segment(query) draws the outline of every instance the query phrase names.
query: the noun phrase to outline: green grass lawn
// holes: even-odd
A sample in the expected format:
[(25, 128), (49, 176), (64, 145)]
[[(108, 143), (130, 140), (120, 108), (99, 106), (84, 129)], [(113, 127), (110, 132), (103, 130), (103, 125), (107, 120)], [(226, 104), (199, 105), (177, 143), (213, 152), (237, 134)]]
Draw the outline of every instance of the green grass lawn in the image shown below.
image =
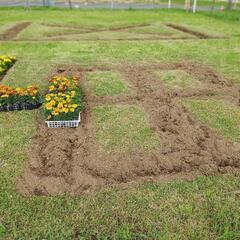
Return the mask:
[(188, 88), (196, 88), (201, 86), (201, 82), (185, 72), (186, 71), (180, 70), (172, 70), (168, 71), (159, 71), (156, 73), (159, 77), (162, 82), (168, 87), (173, 88), (177, 88), (181, 89)]
[(112, 96), (117, 95), (123, 93), (127, 93), (129, 90), (127, 86), (121, 79), (121, 78), (120, 74), (116, 72), (106, 71), (101, 71), (97, 72), (87, 73), (87, 79), (89, 87), (94, 95), (97, 96)]
[(134, 106), (105, 106), (93, 109), (93, 118), (94, 124), (97, 130), (97, 137), (101, 143), (103, 147), (110, 151), (129, 151), (129, 152), (138, 150), (143, 151), (148, 151), (153, 150), (158, 147), (160, 143), (160, 139), (154, 133), (147, 124), (147, 120), (145, 114), (141, 110)]
[[(229, 175), (210, 177), (199, 177), (191, 182), (176, 180), (169, 182), (154, 184), (148, 183), (125, 190), (114, 188), (108, 188), (97, 192), (76, 197), (66, 195), (55, 197), (40, 197), (24, 198), (16, 190), (16, 180), (22, 172), (27, 161), (27, 151), (30, 146), (30, 139), (36, 131), (36, 121), (40, 116), (39, 110), (28, 112), (0, 113), (0, 233), (0, 239), (123, 239), (206, 240), (210, 239), (221, 240), (240, 240), (240, 215), (239, 200), (240, 176)], [(240, 82), (240, 33), (239, 22), (236, 17), (238, 13), (226, 13), (226, 17), (215, 15), (211, 16), (187, 14), (181, 11), (111, 11), (103, 10), (96, 11), (44, 10), (33, 10), (28, 12), (18, 9), (2, 9), (0, 11), (1, 20), (0, 33), (15, 23), (22, 21), (32, 21), (35, 27), (24, 30), (16, 39), (25, 41), (0, 42), (0, 54), (15, 54), (18, 60), (1, 83), (14, 86), (38, 85), (43, 92), (47, 85), (46, 77), (56, 64), (104, 65), (109, 66), (125, 63), (133, 64), (174, 63), (185, 60), (198, 62), (208, 65), (226, 77), (238, 87)], [(209, 33), (224, 35), (226, 39), (192, 40), (113, 41), (110, 36), (108, 41), (27, 41), (33, 38), (42, 22), (73, 25), (86, 28), (100, 28), (126, 26), (137, 24), (160, 24), (173, 23), (180, 24)], [(139, 109), (134, 106), (125, 107), (115, 106), (96, 106), (92, 113), (99, 140), (103, 138), (108, 141), (99, 142), (107, 149), (121, 149), (121, 143), (127, 140), (129, 149), (153, 149), (161, 144), (161, 140), (156, 137), (149, 126), (147, 116)], [(228, 138), (239, 141), (239, 109), (227, 103), (218, 102), (214, 100), (202, 101), (195, 100), (189, 103), (189, 108), (195, 117)], [(105, 77), (96, 83), (96, 75), (89, 78), (90, 90), (97, 95), (113, 95), (129, 91), (121, 77), (113, 74), (109, 76), (107, 83)], [(40, 38), (47, 32), (42, 31)], [(132, 129), (130, 136), (127, 128)]]

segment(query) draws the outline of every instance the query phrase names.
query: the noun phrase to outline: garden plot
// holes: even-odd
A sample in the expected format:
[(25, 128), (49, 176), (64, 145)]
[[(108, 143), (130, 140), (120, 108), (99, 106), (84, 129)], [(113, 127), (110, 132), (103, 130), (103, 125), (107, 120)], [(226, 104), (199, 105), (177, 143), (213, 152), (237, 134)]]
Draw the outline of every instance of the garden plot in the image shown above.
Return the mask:
[[(210, 96), (216, 98), (227, 95), (232, 103), (224, 105), (227, 110), (239, 118), (239, 109), (235, 107), (239, 99), (238, 89), (210, 68), (197, 64), (184, 62), (177, 64), (155, 64), (143, 66), (131, 65), (121, 65), (110, 68), (100, 67), (61, 66), (54, 73), (65, 75), (71, 74), (78, 75), (82, 85), (85, 89), (85, 101), (86, 107), (84, 111), (81, 126), (76, 129), (59, 129), (49, 130), (42, 122), (38, 122), (38, 132), (32, 140), (32, 145), (29, 151), (29, 161), (17, 184), (19, 192), (25, 196), (40, 195), (57, 195), (67, 192), (73, 195), (77, 195), (104, 187), (117, 185), (126, 187), (133, 184), (149, 181), (161, 181), (177, 178), (192, 179), (198, 175), (214, 175), (224, 173), (240, 173), (240, 144), (233, 141), (239, 141), (238, 135), (233, 139), (228, 139), (228, 133), (239, 127), (237, 121), (231, 122), (233, 128), (228, 128), (228, 119), (226, 119), (226, 129), (218, 129), (217, 121), (224, 121), (221, 117), (221, 106), (212, 104), (210, 109), (215, 108), (212, 112), (211, 119), (204, 119), (204, 111), (208, 111), (208, 108), (201, 108), (199, 112), (197, 104), (204, 106), (209, 100), (204, 100)], [(126, 82), (133, 90), (130, 95), (119, 95), (102, 97), (92, 96), (86, 88), (88, 84), (86, 74), (99, 71), (107, 71), (120, 72)], [(179, 90), (164, 87), (155, 72), (178, 70), (184, 71), (201, 82), (202, 86), (200, 90), (186, 88)], [(193, 114), (186, 109), (193, 110)], [(207, 122), (208, 126), (201, 122)]]
[(48, 41), (63, 40), (61, 41), (80, 40), (159, 40), (170, 39), (174, 40), (181, 39), (192, 39), (196, 37), (191, 34), (167, 27), (161, 24), (140, 24), (124, 26), (114, 27), (104, 27), (100, 28), (92, 27), (87, 27), (89, 28), (79, 26), (66, 24), (66, 25), (59, 24), (39, 23), (33, 23), (30, 27), (21, 32), (16, 39), (17, 40)]

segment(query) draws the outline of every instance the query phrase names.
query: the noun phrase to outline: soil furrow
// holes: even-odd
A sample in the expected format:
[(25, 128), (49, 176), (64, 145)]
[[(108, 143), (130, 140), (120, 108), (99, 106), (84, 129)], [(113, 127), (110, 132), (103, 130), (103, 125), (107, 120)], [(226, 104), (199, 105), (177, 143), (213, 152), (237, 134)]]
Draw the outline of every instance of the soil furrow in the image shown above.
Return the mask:
[(186, 27), (174, 24), (166, 24), (166, 26), (180, 31), (186, 33), (190, 34), (199, 38), (202, 39), (218, 38), (219, 37), (214, 37), (209, 35), (205, 33), (200, 32), (189, 29)]
[(2, 34), (0, 34), (0, 40), (2, 40), (6, 41), (14, 39), (21, 31), (28, 27), (31, 23), (32, 22), (25, 22), (17, 24), (12, 27), (8, 29)]

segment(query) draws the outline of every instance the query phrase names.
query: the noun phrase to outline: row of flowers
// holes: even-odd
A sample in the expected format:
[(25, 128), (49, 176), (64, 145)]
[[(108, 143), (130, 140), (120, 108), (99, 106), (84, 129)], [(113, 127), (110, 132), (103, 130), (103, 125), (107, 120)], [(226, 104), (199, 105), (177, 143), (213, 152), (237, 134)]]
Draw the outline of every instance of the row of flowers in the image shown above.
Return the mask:
[(41, 95), (36, 87), (32, 86), (28, 86), (27, 88), (13, 88), (8, 86), (2, 85), (0, 85), (0, 110), (2, 111), (19, 110), (31, 108), (38, 107), (41, 105), (42, 99)]
[(0, 56), (0, 76), (5, 74), (8, 69), (12, 67), (12, 66), (16, 61), (16, 57), (12, 56)]
[[(48, 89), (44, 95), (41, 95), (37, 87), (33, 86), (29, 86), (25, 88), (14, 88), (4, 85), (0, 85), (0, 111), (10, 111), (28, 109), (34, 109), (39, 107), (43, 104), (42, 111), (47, 121), (48, 126), (52, 122), (71, 121), (76, 121), (80, 122), (80, 113), (83, 108), (82, 97), (83, 95), (80, 87), (79, 86), (79, 79), (74, 76), (69, 77), (59, 76), (55, 76), (49, 80), (49, 85)], [(11, 56), (0, 56), (0, 77), (5, 74), (8, 69), (16, 62), (16, 58)], [(75, 125), (68, 125), (60, 125), (63, 126), (76, 126)]]
[(44, 97), (43, 102), (44, 100), (43, 107), (43, 113), (45, 117), (48, 121), (68, 121), (78, 119), (79, 114), (83, 108), (82, 98), (83, 94), (79, 86), (79, 81), (77, 77), (73, 76), (71, 77), (55, 76), (49, 80), (49, 87), (47, 92)]
[[(0, 111), (10, 111), (14, 110), (31, 109), (36, 108), (40, 106), (42, 101), (42, 98), (38, 90), (35, 86), (29, 86), (26, 88), (18, 88), (20, 87), (14, 88), (4, 85), (0, 85)], [(0, 77), (4, 75), (13, 65), (16, 61), (16, 57), (14, 56), (0, 56)]]

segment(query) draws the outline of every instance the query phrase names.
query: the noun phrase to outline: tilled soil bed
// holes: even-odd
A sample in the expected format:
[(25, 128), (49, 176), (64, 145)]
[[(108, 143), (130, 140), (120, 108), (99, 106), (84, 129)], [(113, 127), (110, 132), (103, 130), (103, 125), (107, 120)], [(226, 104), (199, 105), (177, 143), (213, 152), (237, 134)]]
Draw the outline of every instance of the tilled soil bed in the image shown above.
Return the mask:
[[(116, 185), (124, 187), (128, 187), (137, 183), (148, 182), (156, 182), (179, 178), (191, 180), (198, 175), (215, 175), (225, 173), (231, 173), (236, 174), (240, 173), (240, 144), (232, 142), (217, 134), (207, 126), (195, 120), (182, 104), (182, 97), (201, 97), (227, 95), (229, 100), (237, 104), (239, 99), (239, 92), (226, 79), (207, 67), (197, 64), (184, 62), (177, 64), (160, 64), (145, 66), (135, 66), (123, 65), (110, 68), (100, 67), (59, 66), (55, 72), (64, 75), (69, 73), (78, 74), (84, 86), (86, 72), (98, 70), (119, 70), (132, 89), (133, 94), (128, 96), (110, 97), (95, 97), (85, 88), (85, 94), (86, 108), (82, 114), (83, 118), (80, 127), (76, 129), (48, 129), (42, 122), (38, 122), (38, 129), (36, 134), (33, 138), (29, 153), (29, 160), (22, 175), (18, 180), (17, 187), (20, 193), (25, 196), (40, 195), (57, 195), (67, 192), (74, 196), (99, 189), (103, 187)], [(131, 104), (137, 105), (147, 113), (150, 126), (161, 139), (161, 148), (152, 152), (106, 152), (97, 142), (91, 118), (91, 111), (94, 106), (116, 103), (120, 105)], [(152, 71), (181, 69), (197, 77), (205, 86), (200, 90), (172, 90), (165, 88)]]

